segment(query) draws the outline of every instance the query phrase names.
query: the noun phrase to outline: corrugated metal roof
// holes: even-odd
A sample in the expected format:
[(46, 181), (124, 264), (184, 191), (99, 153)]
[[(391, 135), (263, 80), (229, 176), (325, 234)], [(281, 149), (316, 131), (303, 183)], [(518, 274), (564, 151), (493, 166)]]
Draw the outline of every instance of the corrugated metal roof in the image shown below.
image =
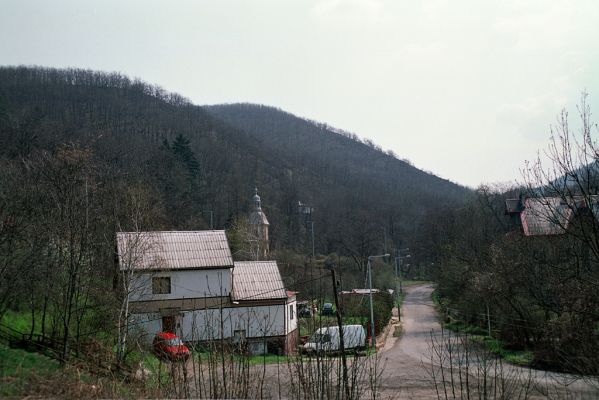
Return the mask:
[(168, 231), (146, 232), (117, 232), (117, 245), (121, 269), (132, 268), (138, 270), (176, 269), (199, 269), (233, 267), (233, 260), (224, 230), (213, 230), (211, 231)]
[(250, 300), (273, 299), (280, 299), (287, 298), (287, 294), (277, 265), (276, 261), (245, 261), (234, 263), (233, 276), (233, 287), (232, 294), (233, 300)]
[(525, 203), (525, 208), (521, 215), (521, 220), (524, 233), (527, 236), (548, 235), (563, 234), (567, 229), (573, 214), (573, 208), (576, 206), (571, 206), (565, 203), (559, 198), (546, 198), (540, 199), (528, 198)]

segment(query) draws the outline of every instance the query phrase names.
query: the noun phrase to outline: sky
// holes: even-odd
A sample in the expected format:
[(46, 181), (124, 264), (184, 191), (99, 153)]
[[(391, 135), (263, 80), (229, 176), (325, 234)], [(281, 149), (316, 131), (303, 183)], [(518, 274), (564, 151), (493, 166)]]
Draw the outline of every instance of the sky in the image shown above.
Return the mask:
[(0, 65), (37, 65), (55, 67), (72, 67), (121, 72), (179, 93), (196, 104), (250, 102), (275, 106), (296, 115), (326, 123), (370, 140), (421, 168), (469, 187), (492, 183), (512, 183), (520, 180), (525, 160), (533, 160), (549, 143), (550, 130), (562, 108), (568, 109), (574, 128), (582, 91), (586, 91), (595, 116), (599, 115), (599, 1), (593, 0), (408, 0), (293, 0), (63, 1), (0, 0)]

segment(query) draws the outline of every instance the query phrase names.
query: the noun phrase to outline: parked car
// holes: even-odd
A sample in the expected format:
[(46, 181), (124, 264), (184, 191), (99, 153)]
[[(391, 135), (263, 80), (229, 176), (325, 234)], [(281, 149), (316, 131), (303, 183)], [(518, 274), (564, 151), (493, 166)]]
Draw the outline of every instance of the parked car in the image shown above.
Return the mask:
[(302, 301), (304, 302), (297, 302), (298, 317), (301, 318), (308, 318), (312, 317), (312, 307), (308, 302)]
[(171, 361), (185, 361), (192, 355), (189, 349), (178, 336), (170, 332), (160, 332), (155, 337), (153, 341), (153, 350), (158, 357)]
[(322, 316), (330, 316), (334, 315), (333, 307), (332, 303), (324, 303), (323, 306), (321, 313)]
[[(318, 329), (303, 346), (303, 350), (308, 353), (317, 352), (335, 352), (340, 350), (340, 341), (339, 326), (331, 326)], [(365, 348), (366, 344), (366, 333), (362, 325), (343, 325), (344, 348), (347, 350), (361, 350)]]

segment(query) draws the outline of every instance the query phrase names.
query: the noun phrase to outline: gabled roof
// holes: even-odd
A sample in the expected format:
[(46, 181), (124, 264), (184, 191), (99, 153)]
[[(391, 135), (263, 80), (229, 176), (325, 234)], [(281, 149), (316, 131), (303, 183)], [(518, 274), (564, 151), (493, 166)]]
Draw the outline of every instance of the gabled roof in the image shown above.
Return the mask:
[(525, 207), (521, 214), (521, 220), (524, 233), (527, 236), (548, 235), (563, 234), (568, 228), (573, 212), (572, 207), (565, 203), (559, 198), (545, 198), (541, 199), (529, 198), (525, 202)]
[(145, 232), (117, 232), (117, 245), (120, 269), (149, 270), (200, 269), (221, 268), (233, 268), (233, 260), (224, 230), (213, 230), (209, 231), (167, 231)]
[(286, 299), (287, 295), (276, 261), (245, 261), (234, 263), (233, 276), (233, 288), (231, 294), (234, 301), (246, 300)]
[(595, 195), (590, 195), (586, 196), (574, 196), (565, 199), (558, 197), (547, 197), (520, 199), (506, 199), (506, 214), (519, 214), (524, 234), (528, 236), (551, 235), (563, 234), (568, 230), (575, 215), (590, 211), (595, 218), (599, 218), (599, 196)]

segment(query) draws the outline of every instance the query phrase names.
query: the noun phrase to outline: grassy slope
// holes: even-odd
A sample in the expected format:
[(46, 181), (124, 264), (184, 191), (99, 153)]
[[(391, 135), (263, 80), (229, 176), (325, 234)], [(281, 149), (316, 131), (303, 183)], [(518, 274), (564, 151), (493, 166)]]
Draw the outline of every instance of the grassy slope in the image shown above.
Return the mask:
[(36, 353), (31, 353), (24, 350), (10, 348), (4, 344), (0, 344), (0, 397), (23, 395), (29, 393), (44, 382), (50, 379), (58, 373), (60, 369), (60, 365), (57, 361)]

